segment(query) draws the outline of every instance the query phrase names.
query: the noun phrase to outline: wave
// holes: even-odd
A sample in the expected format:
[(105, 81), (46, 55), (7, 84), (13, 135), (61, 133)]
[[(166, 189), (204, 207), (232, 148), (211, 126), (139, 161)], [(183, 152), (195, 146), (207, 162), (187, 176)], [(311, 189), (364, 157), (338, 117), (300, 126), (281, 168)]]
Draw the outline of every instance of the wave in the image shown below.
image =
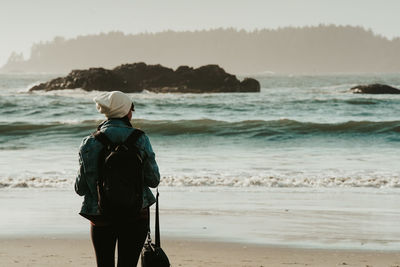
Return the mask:
[(367, 98), (335, 98), (325, 99), (321, 98), (307, 99), (299, 99), (287, 101), (284, 105), (299, 105), (297, 104), (304, 105), (340, 105), (344, 104), (362, 106), (367, 106), (366, 109), (370, 105), (381, 105), (396, 104), (399, 99), (388, 98), (384, 98), (385, 96), (379, 95), (380, 98), (371, 98), (373, 97)]
[[(284, 177), (266, 176), (232, 177), (213, 177), (207, 176), (201, 177), (179, 176), (165, 176), (161, 178), (161, 186), (182, 187), (207, 187), (211, 186), (216, 187), (244, 187), (287, 188), (400, 188), (400, 177), (397, 176), (389, 177), (301, 177), (292, 178)], [(75, 180), (71, 178), (47, 178), (30, 177), (26, 178), (14, 178), (0, 179), (0, 188), (71, 188)]]
[(67, 188), (71, 188), (73, 184), (73, 179), (63, 178), (46, 178), (32, 177), (29, 177), (25, 178), (12, 178), (0, 179), (0, 189), (3, 188)]
[(84, 121), (80, 122), (51, 122), (47, 123), (35, 124), (23, 122), (0, 123), (0, 135), (16, 135), (20, 136), (41, 133), (47, 134), (48, 133), (59, 134), (63, 134), (67, 133), (74, 134), (85, 132), (95, 129), (95, 127), (100, 121)]
[(350, 100), (346, 100), (345, 102), (352, 105), (376, 105), (380, 103), (386, 104), (387, 101), (381, 101), (373, 99), (354, 99)]
[(261, 120), (250, 120), (235, 122), (229, 122), (204, 119), (202, 120), (190, 120), (168, 121), (163, 120), (157, 121), (137, 121), (137, 125), (150, 133), (166, 135), (193, 134), (203, 134), (221, 136), (234, 136), (261, 137), (281, 135), (289, 136), (300, 135), (317, 135), (340, 134), (371, 134), (396, 133), (400, 132), (400, 121), (379, 122), (363, 121), (352, 121), (341, 123), (333, 123), (335, 124), (325, 123), (301, 122), (287, 119), (267, 121)]
[[(341, 134), (385, 134), (400, 133), (400, 121), (383, 121), (379, 122), (369, 121), (351, 121), (340, 123), (326, 123), (304, 122), (286, 119), (266, 121), (262, 120), (249, 120), (234, 122), (219, 121), (207, 119), (189, 120), (148, 120), (138, 119), (133, 122), (134, 126), (142, 129), (149, 134), (160, 135), (204, 135), (227, 136), (236, 136), (259, 137), (281, 135), (318, 135)], [(96, 127), (102, 121), (92, 120), (77, 122), (56, 122), (37, 124), (33, 124), (24, 122), (0, 123), (0, 135), (29, 135), (38, 133), (45, 134), (63, 134), (80, 135), (94, 131)]]
[(170, 186), (216, 186), (239, 187), (256, 187), (279, 188), (340, 188), (344, 187), (349, 188), (400, 188), (400, 177), (390, 177), (386, 178), (378, 177), (355, 177), (328, 177), (324, 178), (318, 177), (299, 177), (293, 178), (269, 176), (267, 177), (253, 176), (245, 178), (225, 177), (179, 177), (170, 176), (162, 178), (161, 185)]

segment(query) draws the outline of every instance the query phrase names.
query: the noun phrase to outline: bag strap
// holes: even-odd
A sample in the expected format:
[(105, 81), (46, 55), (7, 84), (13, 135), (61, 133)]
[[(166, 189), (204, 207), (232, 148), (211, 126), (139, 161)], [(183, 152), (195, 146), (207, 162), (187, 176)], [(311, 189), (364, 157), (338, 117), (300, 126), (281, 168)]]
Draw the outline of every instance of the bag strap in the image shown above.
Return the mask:
[[(161, 247), (160, 237), (160, 233), (159, 216), (159, 195), (158, 186), (157, 189), (156, 200), (155, 225), (155, 246), (157, 247)], [(149, 224), (148, 230), (147, 243), (151, 244), (152, 240), (151, 237), (151, 233), (150, 226)], [(149, 222), (150, 220), (150, 212), (149, 214)]]
[(138, 129), (134, 129), (134, 130), (128, 137), (124, 142), (124, 144), (128, 146), (133, 146), (135, 145), (137, 141), (144, 132)]
[(108, 147), (113, 146), (113, 144), (110, 139), (106, 136), (107, 135), (99, 130), (97, 131), (96, 132), (92, 134), (96, 140), (98, 140), (104, 147)]
[(159, 200), (159, 193), (158, 188), (157, 186), (156, 203), (156, 210), (155, 227), (155, 244), (157, 247), (161, 247), (160, 242), (160, 234), (159, 217), (159, 203), (158, 198)]
[[(94, 133), (93, 134), (94, 138), (104, 145), (103, 146), (107, 147), (111, 147), (115, 144), (107, 137), (107, 135), (99, 130)], [(135, 129), (128, 137), (123, 143), (128, 146), (132, 145), (136, 145), (135, 144), (141, 135), (145, 133), (144, 132), (138, 129)]]

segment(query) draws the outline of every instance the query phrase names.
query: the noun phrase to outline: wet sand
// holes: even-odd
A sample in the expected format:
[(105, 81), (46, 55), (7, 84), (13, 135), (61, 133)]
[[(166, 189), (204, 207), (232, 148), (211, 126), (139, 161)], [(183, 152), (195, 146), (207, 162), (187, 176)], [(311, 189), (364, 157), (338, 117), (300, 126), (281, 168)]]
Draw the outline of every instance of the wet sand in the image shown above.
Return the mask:
[[(342, 266), (360, 266), (365, 267), (370, 266), (386, 266), (391, 267), (400, 266), (400, 251), (341, 250), (327, 249), (302, 249), (231, 243), (214, 242), (195, 240), (185, 240), (169, 239), (164, 241), (162, 245), (170, 259), (172, 266), (258, 266)], [(61, 267), (68, 266), (95, 266), (94, 252), (89, 238), (83, 236), (79, 237), (31, 238), (0, 239), (0, 266), (57, 266)]]

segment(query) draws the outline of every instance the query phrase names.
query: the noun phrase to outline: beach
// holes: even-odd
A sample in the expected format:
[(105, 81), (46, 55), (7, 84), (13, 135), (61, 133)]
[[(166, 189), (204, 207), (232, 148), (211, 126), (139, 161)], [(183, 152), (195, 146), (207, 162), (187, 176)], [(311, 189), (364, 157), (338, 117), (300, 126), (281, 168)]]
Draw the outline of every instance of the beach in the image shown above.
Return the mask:
[[(315, 76), (266, 75), (257, 77), (261, 84), (261, 92), (256, 94), (156, 94), (147, 92), (131, 94), (136, 109), (132, 123), (146, 132), (151, 141), (161, 173), (160, 194), (160, 212), (162, 244), (174, 266), (391, 266), (399, 266), (400, 238), (400, 171), (399, 158), (400, 96), (354, 95), (347, 90), (358, 83), (382, 82), (399, 86), (398, 74), (377, 75), (337, 75)], [(0, 74), (0, 215), (0, 266), (94, 266), (94, 253), (89, 239), (89, 222), (78, 214), (83, 200), (73, 190), (78, 164), (78, 151), (81, 140), (93, 131), (103, 118), (96, 110), (92, 98), (99, 93), (74, 90), (29, 93), (26, 88), (55, 76), (43, 74)]]
[[(238, 267), (246, 266), (250, 267), (271, 266), (348, 266), (363, 267), (370, 266), (381, 267), (386, 266), (391, 267), (400, 266), (400, 252), (376, 251), (338, 250), (308, 249), (274, 247), (244, 244), (200, 241), (196, 240), (167, 240), (163, 241), (163, 248), (168, 255), (172, 266), (186, 266), (190, 267), (205, 266), (227, 266)], [(57, 238), (0, 239), (0, 266), (37, 266), (48, 267), (57, 266), (61, 267), (74, 266), (95, 266), (94, 252), (90, 240), (86, 236)]]
[(1, 0), (0, 33), (3, 38), (0, 44), (0, 267), (97, 267), (96, 259), (109, 263), (115, 248), (115, 263), (143, 249), (139, 236), (146, 236), (146, 242), (160, 243), (173, 267), (354, 267), (400, 267), (400, 0), (334, 1), (308, 0), (226, 1), (55, 1)]
[[(380, 194), (374, 189), (343, 192), (339, 193), (331, 190), (321, 192), (276, 190), (268, 192), (257, 190), (248, 193), (237, 190), (195, 189), (161, 187), (160, 205), (161, 209), (161, 243), (173, 266), (331, 266), (400, 266), (400, 233), (398, 225), (400, 214), (397, 209), (397, 204), (390, 207), (390, 203), (400, 201), (398, 194)], [(0, 221), (0, 266), (95, 266), (94, 252), (90, 241), (88, 221), (78, 215), (81, 200), (72, 190), (49, 189), (45, 190), (19, 189), (6, 189), (0, 196), (0, 212), (8, 217)], [(245, 194), (254, 196), (241, 205), (237, 199), (241, 199)], [(192, 201), (187, 201), (186, 205), (178, 205), (190, 195)], [(259, 207), (250, 211), (248, 206)], [(288, 200), (287, 194), (293, 196)], [(151, 226), (155, 226), (152, 219)]]

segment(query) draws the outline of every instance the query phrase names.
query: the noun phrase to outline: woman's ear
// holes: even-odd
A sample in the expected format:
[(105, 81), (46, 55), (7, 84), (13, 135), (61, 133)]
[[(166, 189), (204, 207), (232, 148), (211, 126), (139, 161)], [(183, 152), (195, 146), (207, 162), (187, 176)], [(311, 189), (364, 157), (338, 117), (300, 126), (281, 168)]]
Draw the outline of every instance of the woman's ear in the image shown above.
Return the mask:
[(131, 120), (132, 118), (132, 111), (131, 109), (127, 115), (128, 119)]

